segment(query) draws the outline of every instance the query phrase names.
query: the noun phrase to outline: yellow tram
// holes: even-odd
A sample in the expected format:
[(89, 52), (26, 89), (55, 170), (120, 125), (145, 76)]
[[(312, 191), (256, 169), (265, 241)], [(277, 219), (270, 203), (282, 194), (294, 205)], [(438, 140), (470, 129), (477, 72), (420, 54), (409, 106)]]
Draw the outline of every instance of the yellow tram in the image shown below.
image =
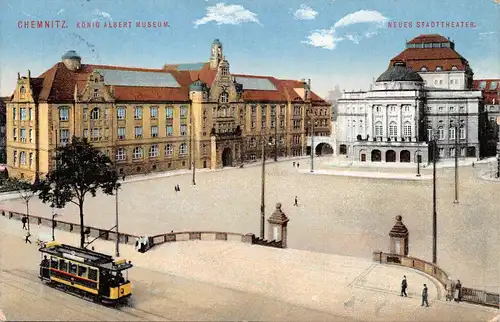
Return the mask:
[(131, 283), (128, 279), (128, 270), (134, 265), (122, 259), (114, 261), (112, 256), (55, 242), (49, 242), (39, 249), (42, 258), (40, 266), (40, 279), (69, 292), (79, 294), (92, 299), (97, 302), (113, 304), (120, 302), (125, 302), (131, 295)]

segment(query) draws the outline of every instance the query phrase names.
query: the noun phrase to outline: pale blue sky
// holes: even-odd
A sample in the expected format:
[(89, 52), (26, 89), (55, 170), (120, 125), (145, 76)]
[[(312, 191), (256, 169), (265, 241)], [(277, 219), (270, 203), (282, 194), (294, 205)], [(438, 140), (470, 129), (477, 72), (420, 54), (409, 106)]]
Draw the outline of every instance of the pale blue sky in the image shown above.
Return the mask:
[[(313, 89), (323, 96), (338, 83), (344, 89), (366, 89), (371, 81), (385, 70), (390, 59), (404, 49), (405, 41), (424, 33), (439, 33), (455, 41), (457, 51), (470, 61), (476, 77), (500, 77), (499, 56), (500, 48), (498, 23), (500, 19), (500, 5), (491, 0), (365, 0), (228, 0), (224, 1), (204, 0), (146, 0), (142, 1), (124, 0), (15, 0), (0, 0), (0, 95), (10, 95), (15, 85), (17, 72), (26, 75), (29, 68), (35, 77), (56, 63), (67, 49), (75, 49), (82, 57), (83, 63), (159, 68), (166, 63), (199, 62), (208, 60), (210, 45), (214, 38), (220, 38), (233, 73), (259, 74), (292, 79), (311, 78)], [(105, 21), (137, 21), (169, 21), (170, 28), (146, 29), (103, 29)], [(32, 29), (18, 28), (18, 20), (67, 20), (68, 29)], [(473, 21), (476, 28), (417, 28), (416, 21)], [(76, 29), (78, 21), (100, 21), (100, 29)], [(388, 28), (388, 21), (412, 21), (412, 28)]]

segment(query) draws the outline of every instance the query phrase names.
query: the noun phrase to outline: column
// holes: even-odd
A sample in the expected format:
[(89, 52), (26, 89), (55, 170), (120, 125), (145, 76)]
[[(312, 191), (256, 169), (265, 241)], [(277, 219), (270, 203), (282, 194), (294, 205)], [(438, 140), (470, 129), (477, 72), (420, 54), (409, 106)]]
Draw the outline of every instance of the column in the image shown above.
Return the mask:
[(381, 108), (381, 110), (383, 114), (383, 119), (382, 126), (383, 124), (382, 139), (383, 141), (387, 141), (388, 131), (388, 123), (387, 125), (388, 119), (388, 114), (387, 116), (388, 111), (388, 107), (387, 105), (383, 105)]
[(418, 142), (419, 125), (420, 119), (419, 121), (418, 108), (417, 103), (413, 108), (414, 112), (413, 119), (414, 120), (411, 124), (412, 128), (412, 141)]
[(398, 126), (397, 141), (400, 142), (402, 137), (403, 137), (403, 133), (402, 118), (402, 111), (403, 105), (399, 105), (397, 106), (398, 114)]
[(373, 105), (369, 105), (371, 106), (367, 106), (367, 108), (366, 113), (368, 114), (367, 117), (367, 134), (368, 134), (370, 138), (368, 139), (372, 140), (374, 137), (374, 133), (373, 114)]

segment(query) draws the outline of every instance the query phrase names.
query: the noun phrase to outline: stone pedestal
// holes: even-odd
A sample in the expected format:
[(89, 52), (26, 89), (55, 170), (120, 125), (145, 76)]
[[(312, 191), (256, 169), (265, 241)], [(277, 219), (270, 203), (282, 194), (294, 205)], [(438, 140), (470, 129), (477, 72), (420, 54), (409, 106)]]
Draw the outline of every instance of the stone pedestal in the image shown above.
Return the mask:
[(289, 220), (286, 215), (282, 212), (281, 207), (281, 203), (277, 203), (275, 210), (268, 220), (269, 225), (268, 234), (268, 240), (271, 241), (275, 240), (282, 243), (282, 248), (287, 248), (287, 224)]
[(392, 254), (396, 254), (404, 256), (408, 256), (408, 239), (409, 233), (407, 228), (402, 222), (402, 216), (396, 216), (396, 223), (391, 230), (389, 234), (390, 238), (390, 242), (389, 251)]

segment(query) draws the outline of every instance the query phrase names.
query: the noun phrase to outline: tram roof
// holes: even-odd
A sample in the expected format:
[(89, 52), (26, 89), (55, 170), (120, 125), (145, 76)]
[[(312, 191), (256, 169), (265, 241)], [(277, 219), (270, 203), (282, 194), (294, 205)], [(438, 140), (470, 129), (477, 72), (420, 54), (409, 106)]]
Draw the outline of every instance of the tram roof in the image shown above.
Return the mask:
[(73, 246), (52, 242), (54, 243), (49, 243), (44, 247), (40, 248), (39, 251), (45, 253), (72, 260), (83, 262), (85, 264), (98, 267), (109, 270), (116, 271), (124, 270), (133, 266), (122, 259), (113, 263), (113, 257), (111, 256), (86, 249), (78, 248)]

